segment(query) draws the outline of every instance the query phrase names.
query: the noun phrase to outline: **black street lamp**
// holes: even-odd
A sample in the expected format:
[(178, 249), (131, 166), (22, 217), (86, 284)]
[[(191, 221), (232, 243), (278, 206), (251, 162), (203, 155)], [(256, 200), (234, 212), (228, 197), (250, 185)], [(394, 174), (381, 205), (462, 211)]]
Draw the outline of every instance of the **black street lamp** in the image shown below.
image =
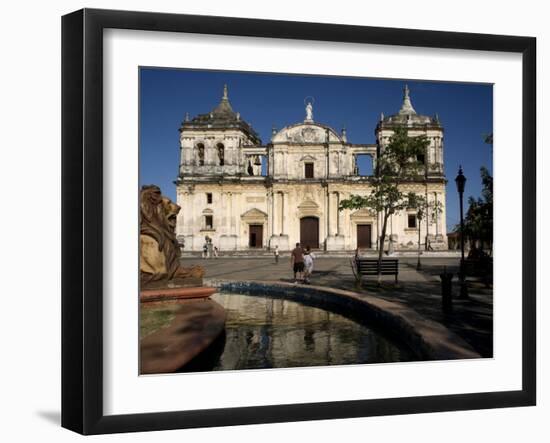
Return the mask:
[(464, 228), (463, 205), (463, 196), (465, 188), (466, 178), (463, 174), (462, 165), (459, 168), (458, 174), (455, 180), (457, 186), (457, 190), (459, 194), (460, 208), (460, 233), (461, 253), (460, 270), (459, 274), (460, 286), (460, 293), (459, 298), (464, 299), (468, 298), (468, 290), (467, 288), (464, 261)]

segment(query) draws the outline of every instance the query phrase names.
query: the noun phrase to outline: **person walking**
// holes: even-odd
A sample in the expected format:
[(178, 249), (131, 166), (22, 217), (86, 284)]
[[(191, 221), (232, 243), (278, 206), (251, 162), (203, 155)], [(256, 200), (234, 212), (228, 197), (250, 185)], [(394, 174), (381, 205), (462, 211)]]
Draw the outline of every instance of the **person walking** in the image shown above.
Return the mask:
[(203, 258), (206, 259), (207, 259), (208, 247), (208, 245), (206, 241), (205, 242), (203, 246)]
[(212, 259), (213, 257), (213, 245), (212, 240), (210, 237), (207, 243), (207, 255), (209, 259)]
[(276, 245), (274, 250), (274, 254), (275, 262), (277, 265), (279, 261), (279, 252), (278, 245)]
[(310, 279), (312, 275), (315, 256), (311, 251), (311, 250), (310, 246), (307, 246), (304, 255), (304, 283), (308, 284), (310, 283)]
[(296, 243), (296, 247), (292, 250), (291, 255), (291, 266), (293, 270), (294, 274), (294, 284), (298, 283), (298, 280), (303, 278), (304, 266), (304, 250), (300, 247), (300, 243)]
[(218, 258), (219, 254), (218, 248), (215, 245), (213, 249), (214, 253), (214, 258)]

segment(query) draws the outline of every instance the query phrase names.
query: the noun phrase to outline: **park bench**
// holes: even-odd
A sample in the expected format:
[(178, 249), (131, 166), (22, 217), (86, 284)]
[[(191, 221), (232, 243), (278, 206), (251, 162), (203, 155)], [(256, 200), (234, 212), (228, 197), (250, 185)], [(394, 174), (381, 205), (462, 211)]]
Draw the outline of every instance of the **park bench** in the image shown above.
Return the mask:
[[(357, 257), (357, 258), (352, 259), (352, 269), (357, 281), (361, 282), (363, 276), (377, 276), (379, 273), (379, 263), (378, 259), (362, 258)], [(398, 259), (383, 259), (380, 263), (380, 275), (395, 275), (395, 281), (397, 284), (398, 278), (399, 264)]]

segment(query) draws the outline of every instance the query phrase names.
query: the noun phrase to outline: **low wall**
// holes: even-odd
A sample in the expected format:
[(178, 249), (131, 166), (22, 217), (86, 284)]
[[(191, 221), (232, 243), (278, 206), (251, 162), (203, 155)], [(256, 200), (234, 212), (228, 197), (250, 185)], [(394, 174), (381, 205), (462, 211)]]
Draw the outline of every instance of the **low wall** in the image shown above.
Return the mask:
[(205, 279), (205, 284), (219, 288), (219, 292), (239, 293), (253, 295), (263, 295), (284, 298), (323, 308), (350, 317), (359, 322), (365, 322), (378, 329), (384, 334), (407, 346), (419, 359), (428, 360), (444, 360), (482, 358), (464, 340), (441, 324), (420, 316), (417, 312), (399, 303), (383, 300), (374, 296), (344, 290), (308, 285), (297, 285), (276, 281), (234, 281), (210, 279)]

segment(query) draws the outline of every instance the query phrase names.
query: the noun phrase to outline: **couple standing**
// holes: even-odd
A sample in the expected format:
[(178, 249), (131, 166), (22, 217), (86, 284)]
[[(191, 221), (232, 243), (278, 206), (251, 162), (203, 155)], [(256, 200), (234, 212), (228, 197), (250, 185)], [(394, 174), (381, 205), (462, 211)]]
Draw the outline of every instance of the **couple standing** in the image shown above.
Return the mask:
[(294, 283), (298, 283), (298, 280), (303, 280), (304, 283), (309, 284), (313, 269), (313, 262), (315, 257), (308, 245), (305, 250), (300, 246), (300, 243), (296, 243), (296, 247), (292, 250), (291, 255), (291, 265), (293, 269), (294, 275)]

